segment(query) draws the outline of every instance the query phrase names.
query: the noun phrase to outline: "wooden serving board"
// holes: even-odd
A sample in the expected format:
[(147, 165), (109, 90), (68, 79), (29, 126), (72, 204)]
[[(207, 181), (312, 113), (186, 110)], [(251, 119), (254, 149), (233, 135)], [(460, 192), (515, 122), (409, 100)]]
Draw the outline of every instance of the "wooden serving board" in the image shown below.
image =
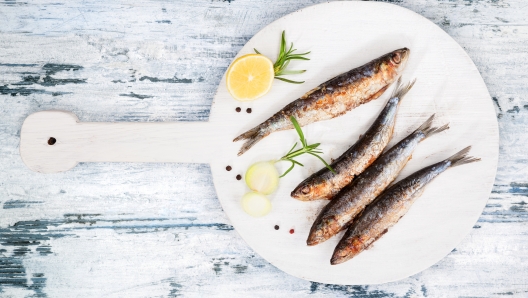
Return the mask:
[[(282, 29), (300, 51), (311, 51), (310, 61), (290, 63), (291, 69), (308, 69), (305, 73), (294, 78), (307, 81), (300, 86), (276, 81), (270, 93), (258, 100), (250, 103), (237, 102), (227, 93), (224, 77), (215, 96), (209, 122), (155, 123), (80, 123), (75, 115), (62, 111), (44, 111), (29, 116), (22, 126), (20, 150), (23, 161), (33, 170), (44, 173), (66, 171), (80, 162), (189, 162), (210, 164), (218, 197), (236, 230), (255, 251), (277, 267), (292, 275), (312, 281), (337, 284), (374, 284), (398, 280), (428, 268), (446, 255), (468, 234), (484, 208), (494, 180), (498, 158), (498, 127), (490, 96), (482, 79), (472, 61), (458, 44), (436, 25), (411, 11), (391, 4), (367, 2), (334, 2), (314, 6), (295, 12), (272, 23), (255, 35), (244, 47), (237, 56), (253, 53), (253, 47), (273, 59), (277, 55)], [(326, 80), (400, 47), (410, 47), (411, 55), (403, 76), (404, 82), (416, 78), (417, 83), (401, 104), (391, 146), (414, 130), (434, 112), (437, 116), (436, 124), (450, 123), (451, 129), (422, 142), (398, 179), (449, 156), (469, 145), (473, 146), (472, 155), (482, 158), (481, 162), (451, 169), (431, 183), (406, 216), (368, 250), (344, 264), (331, 266), (329, 261), (333, 250), (342, 234), (318, 246), (308, 247), (305, 242), (311, 225), (326, 201), (302, 202), (293, 199), (288, 195), (300, 181), (321, 167), (321, 163), (313, 157), (301, 157), (304, 168), (296, 168), (281, 181), (278, 190), (270, 196), (274, 209), (264, 218), (253, 218), (243, 212), (239, 199), (249, 190), (243, 180), (236, 180), (252, 163), (281, 158), (298, 138), (293, 130), (273, 133), (241, 156), (236, 156), (242, 142), (232, 143), (234, 137), (260, 123), (287, 104)], [(310, 143), (321, 142), (325, 160), (336, 158), (357, 140), (371, 124), (388, 99), (389, 90), (385, 95), (338, 118), (309, 125), (303, 128), (306, 137)], [(282, 172), (290, 164), (277, 164)]]

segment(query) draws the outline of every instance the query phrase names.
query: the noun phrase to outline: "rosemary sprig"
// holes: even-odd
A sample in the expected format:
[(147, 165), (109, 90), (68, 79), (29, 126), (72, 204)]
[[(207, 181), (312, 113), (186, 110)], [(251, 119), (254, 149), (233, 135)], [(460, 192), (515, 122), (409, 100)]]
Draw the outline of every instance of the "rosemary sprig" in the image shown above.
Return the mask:
[(286, 172), (279, 176), (281, 178), (287, 174), (293, 169), (295, 165), (304, 166), (304, 165), (293, 159), (296, 157), (306, 153), (314, 156), (323, 162), (326, 167), (335, 174), (337, 174), (332, 167), (322, 158), (318, 154), (324, 153), (318, 149), (319, 143), (308, 145), (300, 126), (293, 115), (289, 117), (295, 129), (299, 136), (302, 148), (294, 151), (298, 144), (297, 141), (293, 146), (288, 152), (287, 154), (282, 157), (277, 161), (287, 161), (291, 162), (291, 165)]
[[(295, 54), (296, 49), (293, 49), (293, 44), (292, 42), (288, 50), (285, 37), (285, 31), (282, 32), (281, 43), (278, 58), (274, 64), (274, 68), (275, 78), (289, 83), (300, 84), (304, 83), (304, 81), (295, 81), (284, 78), (280, 76), (287, 75), (300, 74), (306, 72), (306, 70), (286, 70), (287, 67), (291, 60), (311, 60), (308, 58), (302, 56), (304, 56), (310, 53), (310, 52)], [(262, 54), (256, 49), (254, 49), (257, 54)]]

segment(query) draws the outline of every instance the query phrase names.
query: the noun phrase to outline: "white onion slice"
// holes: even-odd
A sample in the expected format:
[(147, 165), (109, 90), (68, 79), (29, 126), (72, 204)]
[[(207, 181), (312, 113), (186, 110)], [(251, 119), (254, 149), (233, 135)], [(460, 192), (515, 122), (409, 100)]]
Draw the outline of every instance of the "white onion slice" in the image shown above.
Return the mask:
[(246, 183), (250, 189), (259, 192), (263, 194), (270, 194), (276, 190), (278, 186), (279, 180), (279, 174), (273, 162), (258, 162), (249, 167), (245, 175), (245, 179)]
[(265, 195), (255, 192), (250, 192), (245, 194), (242, 198), (242, 207), (245, 212), (254, 217), (261, 217), (267, 214), (271, 211), (271, 203), (269, 199)]

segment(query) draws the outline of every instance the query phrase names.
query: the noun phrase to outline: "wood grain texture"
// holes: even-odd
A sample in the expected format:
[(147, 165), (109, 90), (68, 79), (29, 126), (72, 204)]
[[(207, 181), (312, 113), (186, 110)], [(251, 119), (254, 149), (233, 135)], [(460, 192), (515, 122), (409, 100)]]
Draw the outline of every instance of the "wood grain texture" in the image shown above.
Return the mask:
[(206, 296), (222, 294), (226, 296), (325, 297), (379, 297), (526, 296), (528, 292), (528, 243), (526, 239), (528, 232), (528, 160), (526, 156), (528, 114), (526, 62), (528, 58), (528, 7), (524, 0), (405, 0), (392, 2), (417, 12), (440, 26), (464, 47), (479, 69), (495, 102), (501, 137), (499, 168), (493, 192), (484, 212), (470, 235), (449, 255), (430, 269), (401, 281), (377, 286), (340, 286), (307, 282), (287, 275), (254, 254), (233, 229), (222, 211), (215, 194), (209, 166), (197, 164), (82, 164), (68, 172), (50, 176), (33, 173), (22, 163), (18, 150), (20, 127), (29, 114), (46, 109), (61, 109), (74, 112), (83, 121), (192, 121), (207, 120), (213, 95), (228, 64), (249, 38), (270, 22), (300, 8), (323, 1), (239, 1), (131, 1), (124, 3), (86, 1), (5, 1), (0, 4), (0, 141), (0, 202), (0, 288), (2, 296), (70, 297), (177, 296)]

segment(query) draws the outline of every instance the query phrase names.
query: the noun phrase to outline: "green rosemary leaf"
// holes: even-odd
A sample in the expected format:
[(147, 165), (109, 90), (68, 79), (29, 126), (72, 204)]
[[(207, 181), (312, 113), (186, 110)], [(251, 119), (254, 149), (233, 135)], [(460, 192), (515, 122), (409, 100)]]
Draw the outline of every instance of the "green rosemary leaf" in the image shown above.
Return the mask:
[(307, 151), (303, 149), (300, 150), (292, 152), (294, 153), (289, 154), (286, 156), (285, 157), (286, 160), (292, 159), (293, 158), (304, 154), (308, 152)]
[(300, 74), (306, 72), (306, 70), (281, 70), (280, 72), (276, 74), (278, 76), (285, 75)]
[(261, 54), (255, 47), (254, 50), (257, 54)]
[(293, 52), (297, 50), (295, 49), (293, 49), (293, 42), (292, 42), (290, 47), (288, 51), (287, 50), (286, 55), (288, 55)]
[(279, 57), (283, 56), (285, 52), (286, 43), (285, 36), (285, 30), (282, 31), (281, 42), (279, 54)]
[(294, 168), (295, 165), (292, 161), (292, 163), (291, 167), (288, 168), (288, 170), (278, 177), (281, 178), (283, 177), (287, 174)]
[(288, 152), (286, 155), (290, 154), (295, 148), (297, 145), (297, 141), (293, 146)]
[(295, 165), (304, 166), (303, 164), (293, 159), (298, 156), (302, 155), (306, 153), (314, 156), (323, 162), (326, 167), (335, 174), (336, 173), (331, 166), (326, 163), (323, 158), (318, 155), (324, 153), (320, 149), (316, 149), (320, 146), (320, 143), (317, 143), (309, 145), (308, 146), (307, 141), (301, 128), (294, 116), (290, 116), (290, 119), (296, 131), (299, 136), (302, 146), (300, 149), (293, 151), (296, 148), (297, 144), (296, 142), (291, 149), (290, 149), (286, 155), (279, 159), (279, 161), (287, 161), (291, 162), (290, 168), (283, 174), (279, 177), (283, 177), (293, 169)]
[(304, 145), (306, 141), (305, 142), (305, 138), (300, 126), (294, 116), (290, 116), (290, 120), (292, 123), (300, 138), (301, 142), (304, 146), (302, 147), (306, 147), (306, 145)]
[[(281, 36), (281, 40), (280, 44), (279, 53), (275, 62), (273, 65), (276, 79), (281, 80), (288, 83), (299, 84), (305, 83), (302, 81), (295, 81), (286, 79), (279, 76), (285, 75), (289, 75), (300, 74), (305, 72), (305, 70), (297, 70), (287, 71), (286, 68), (291, 60), (310, 60), (309, 58), (303, 57), (311, 52), (307, 52), (298, 54), (293, 53), (298, 50), (294, 48), (294, 44), (290, 42), (290, 46), (288, 48), (285, 36), (285, 32), (283, 29)], [(257, 54), (261, 54), (258, 50), (254, 49)]]
[(294, 81), (279, 77), (275, 76), (275, 80), (276, 79), (290, 83), (297, 84), (301, 84), (305, 82), (306, 81)]
[(295, 164), (297, 164), (304, 167), (304, 165), (299, 162), (292, 159), (287, 159), (290, 161)]
[(317, 143), (315, 144), (313, 144), (305, 147), (312, 149), (313, 149), (317, 148), (320, 144), (321, 143)]
[(303, 56), (311, 53), (311, 51), (307, 52), (298, 54), (294, 54), (296, 55)]
[(327, 163), (326, 162), (325, 160), (318, 155), (311, 152), (307, 152), (307, 153), (312, 155), (316, 157), (323, 162), (328, 169), (335, 174), (337, 174), (333, 168)]
[(305, 57), (299, 56), (289, 56), (284, 59), (289, 60), (310, 60), (310, 59)]

